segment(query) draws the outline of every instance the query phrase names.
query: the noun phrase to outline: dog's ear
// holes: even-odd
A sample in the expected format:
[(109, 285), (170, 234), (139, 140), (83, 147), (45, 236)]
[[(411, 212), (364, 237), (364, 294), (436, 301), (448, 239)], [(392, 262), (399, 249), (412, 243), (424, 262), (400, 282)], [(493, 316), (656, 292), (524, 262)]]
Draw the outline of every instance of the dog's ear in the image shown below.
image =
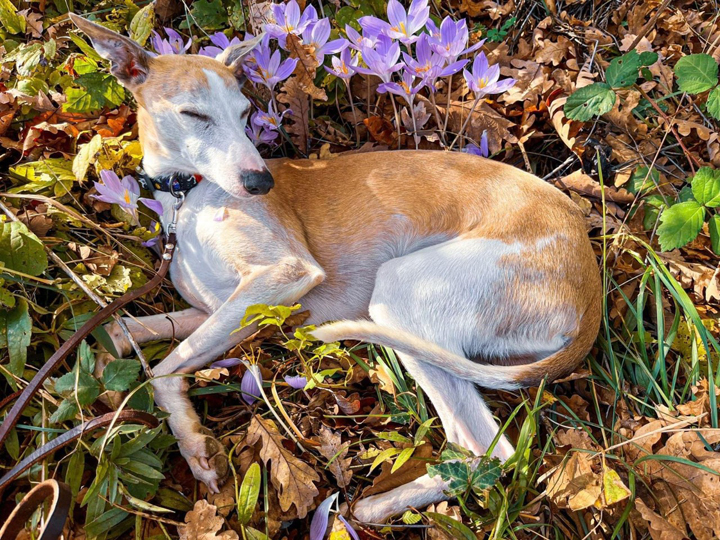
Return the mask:
[(149, 73), (150, 55), (133, 40), (72, 13), (68, 14), (73, 23), (90, 38), (93, 46), (100, 56), (112, 62), (111, 72), (122, 85), (132, 90), (145, 81)]
[(262, 42), (264, 47), (269, 45), (269, 37), (264, 33), (249, 40), (226, 48), (216, 59), (223, 63), (231, 69), (240, 82), (244, 82), (245, 78), (242, 65), (245, 57)]

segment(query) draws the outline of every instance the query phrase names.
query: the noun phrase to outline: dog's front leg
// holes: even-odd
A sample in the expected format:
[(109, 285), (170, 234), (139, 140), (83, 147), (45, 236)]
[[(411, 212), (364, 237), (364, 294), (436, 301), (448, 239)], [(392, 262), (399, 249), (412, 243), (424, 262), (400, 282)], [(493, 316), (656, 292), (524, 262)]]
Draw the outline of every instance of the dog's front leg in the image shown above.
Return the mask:
[(201, 423), (186, 393), (187, 387), (186, 378), (172, 374), (191, 373), (201, 368), (240, 342), (255, 330), (251, 326), (234, 333), (248, 307), (255, 304), (284, 305), (295, 303), (324, 279), (324, 272), (313, 262), (293, 258), (283, 260), (275, 265), (258, 268), (242, 278), (242, 282), (226, 302), (203, 323), (166, 358), (153, 369), (155, 377), (152, 382), (155, 392), (155, 402), (169, 414), (169, 425), (178, 442), (181, 453), (186, 458), (195, 477), (205, 483), (210, 490), (217, 492), (219, 483), (223, 480), (228, 470), (227, 458), (223, 447)]

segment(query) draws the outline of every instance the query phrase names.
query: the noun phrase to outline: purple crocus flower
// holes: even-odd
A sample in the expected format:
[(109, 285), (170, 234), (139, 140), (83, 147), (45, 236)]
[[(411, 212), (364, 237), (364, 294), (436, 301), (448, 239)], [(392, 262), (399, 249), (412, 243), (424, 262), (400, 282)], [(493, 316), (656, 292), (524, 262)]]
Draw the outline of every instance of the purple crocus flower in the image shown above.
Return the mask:
[(311, 23), (315, 23), (319, 18), (315, 9), (312, 5), (307, 6), (302, 15), (299, 6), (296, 0), (291, 0), (286, 4), (281, 3), (272, 5), (275, 23), (269, 23), (264, 26), (265, 31), (272, 37), (276, 38), (280, 46), (285, 49), (288, 34), (301, 35)]
[(385, 83), (390, 82), (392, 74), (402, 68), (403, 64), (398, 62), (400, 51), (399, 43), (391, 41), (393, 40), (386, 36), (379, 36), (375, 49), (367, 47), (362, 47), (362, 57), (368, 67), (364, 68), (359, 66), (355, 69), (359, 72), (368, 75), (375, 75), (381, 78)]
[(363, 29), (363, 34), (361, 34), (355, 30), (352, 26), (346, 25), (345, 29), (350, 47), (360, 51), (362, 47), (366, 47), (373, 48), (377, 42), (378, 35), (370, 32)]
[(152, 247), (158, 244), (160, 237), (160, 224), (156, 221), (152, 221), (148, 229), (149, 231), (153, 231), (157, 234), (155, 236), (145, 241), (142, 241), (141, 244), (144, 247)]
[[(456, 22), (447, 16), (442, 22), (438, 32), (433, 22), (430, 39), (430, 45), (433, 51), (445, 58), (448, 62), (452, 63), (460, 56), (473, 52), (478, 49), (484, 44), (485, 40), (482, 40), (467, 49), (466, 47), (469, 37), (469, 33), (465, 19)], [(430, 20), (427, 25), (430, 27)]]
[(313, 516), (310, 527), (310, 533), (309, 540), (323, 540), (328, 526), (330, 508), (340, 494), (336, 492), (325, 499), (317, 508)]
[(138, 224), (138, 202), (142, 202), (147, 207), (159, 215), (163, 215), (163, 208), (161, 202), (156, 200), (140, 197), (140, 189), (136, 180), (131, 176), (125, 176), (121, 181), (116, 173), (111, 170), (102, 170), (100, 173), (102, 183), (95, 182), (94, 187), (100, 195), (93, 195), (94, 198), (100, 201), (112, 204), (117, 204), (132, 216), (134, 224)]
[(295, 375), (297, 376), (285, 376), (284, 379), (287, 384), (291, 387), (298, 390), (304, 389), (307, 384), (307, 379), (303, 376)]
[(270, 130), (276, 131), (280, 128), (284, 115), (292, 113), (292, 109), (285, 109), (282, 113), (278, 113), (272, 100), (268, 105), (268, 111), (266, 112), (259, 110), (256, 115), (253, 116), (255, 122), (260, 126)]
[(486, 95), (503, 93), (512, 87), (516, 81), (510, 78), (499, 81), (500, 71), (499, 65), (489, 66), (488, 59), (482, 51), (474, 60), (471, 73), (463, 69), (463, 74), (470, 89), (475, 93), (476, 99), (480, 99)]
[(187, 43), (183, 44), (182, 36), (177, 32), (171, 28), (164, 28), (168, 39), (163, 39), (157, 32), (153, 30), (152, 33), (151, 43), (156, 52), (161, 55), (184, 54), (190, 47), (192, 43), (192, 39), (188, 39)]
[(270, 36), (267, 33), (252, 55), (254, 62), (245, 65), (245, 70), (248, 76), (253, 82), (263, 84), (272, 91), (278, 82), (284, 81), (291, 75), (297, 65), (298, 59), (289, 58), (281, 62), (281, 56), (280, 51), (276, 50), (271, 54), (269, 43)]
[(339, 57), (335, 56), (331, 58), (332, 68), (325, 66), (326, 71), (344, 80), (347, 80), (351, 78), (357, 70), (358, 62), (357, 55), (353, 56), (349, 47), (346, 47), (341, 53)]
[(251, 405), (260, 398), (261, 394), (258, 381), (262, 381), (260, 369), (257, 365), (247, 363), (247, 369), (245, 372), (241, 381), (241, 397), (247, 404)]
[(387, 10), (387, 14), (390, 24), (390, 28), (386, 34), (395, 39), (398, 39), (405, 44), (412, 43), (418, 38), (414, 35), (424, 27), (429, 17), (429, 8), (427, 0), (413, 0), (407, 12), (398, 0), (389, 0)]
[(461, 70), (468, 62), (467, 60), (456, 61), (445, 67), (446, 58), (432, 51), (430, 43), (430, 38), (427, 34), (423, 34), (418, 40), (416, 44), (416, 53), (417, 59), (413, 59), (409, 54), (403, 52), (403, 57), (405, 61), (406, 65), (405, 69), (414, 75), (423, 79), (428, 87), (434, 92), (434, 84), (436, 79), (441, 76), (446, 76), (454, 74)]
[(489, 157), (489, 151), (487, 131), (483, 131), (479, 147), (472, 143), (467, 145), (464, 150), (466, 153), (483, 157)]
[(251, 117), (245, 128), (246, 134), (256, 147), (265, 144), (271, 145), (276, 140), (279, 135), (277, 131), (268, 129), (265, 126), (258, 118), (260, 113), (255, 111)]
[(241, 43), (241, 40), (236, 36), (231, 40), (222, 32), (217, 32), (209, 37), (213, 45), (204, 47), (199, 50), (198, 54), (214, 58), (216, 57), (226, 49), (232, 45), (236, 45)]
[(323, 63), (325, 55), (339, 52), (345, 49), (349, 44), (348, 40), (342, 39), (333, 40), (328, 42), (331, 30), (329, 19), (325, 18), (320, 20), (316, 23), (307, 27), (303, 33), (303, 43), (314, 48), (315, 58), (319, 65)]
[(238, 358), (226, 358), (215, 362), (211, 363), (211, 368), (226, 368), (233, 367), (243, 362)]
[(377, 92), (382, 93), (389, 92), (403, 97), (408, 104), (412, 108), (414, 98), (415, 94), (425, 86), (425, 81), (421, 81), (417, 86), (413, 86), (415, 76), (411, 73), (407, 71), (404, 71), (402, 80), (400, 83), (392, 82), (387, 82), (379, 85)]

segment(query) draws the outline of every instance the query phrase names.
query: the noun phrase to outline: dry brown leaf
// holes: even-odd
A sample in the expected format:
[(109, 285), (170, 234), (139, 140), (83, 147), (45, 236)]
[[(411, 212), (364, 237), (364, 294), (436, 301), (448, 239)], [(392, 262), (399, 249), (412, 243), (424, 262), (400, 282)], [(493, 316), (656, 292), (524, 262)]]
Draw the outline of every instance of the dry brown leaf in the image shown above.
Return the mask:
[(193, 509), (186, 514), (185, 519), (186, 526), (178, 526), (178, 531), (180, 536), (180, 540), (238, 540), (238, 534), (234, 531), (230, 530), (219, 533), (225, 522), (224, 518), (216, 515), (217, 507), (208, 503), (206, 500), (202, 499), (196, 502)]
[(259, 455), (266, 465), (270, 464), (271, 481), (277, 490), (280, 504), (283, 511), (287, 512), (291, 506), (295, 505), (299, 519), (305, 517), (315, 498), (319, 492), (314, 483), (321, 479), (312, 467), (295, 456), (283, 445), (283, 438), (274, 423), (255, 414), (251, 421), (245, 441), (247, 445), (254, 445), (260, 441)]
[(367, 488), (363, 492), (363, 497), (384, 492), (412, 481), (427, 473), (427, 465), (432, 457), (432, 446), (429, 444), (424, 444), (416, 448), (411, 459), (409, 460), (393, 473), (391, 473), (392, 463), (388, 461), (384, 462), (381, 466), (381, 473), (373, 480), (373, 485)]
[(327, 101), (327, 96), (325, 91), (319, 88), (314, 84), (314, 80), (318, 65), (315, 55), (314, 47), (303, 44), (301, 39), (294, 34), (288, 34), (286, 44), (288, 50), (291, 58), (297, 58), (298, 62), (293, 73), (296, 77), (298, 86), (313, 99)]
[(287, 105), (293, 112), (287, 115), (293, 124), (286, 124), (286, 130), (293, 136), (291, 137), (302, 153), (307, 154), (310, 136), (309, 129), (309, 98), (300, 85), (297, 77), (293, 76), (285, 82), (277, 99), (280, 102)]
[(329, 460), (328, 467), (336, 479), (338, 487), (345, 488), (349, 486), (353, 474), (349, 467), (352, 460), (351, 458), (346, 458), (348, 451), (349, 443), (342, 444), (340, 433), (334, 433), (328, 426), (321, 425), (319, 434), (319, 438), (321, 445), (318, 450), (322, 456)]

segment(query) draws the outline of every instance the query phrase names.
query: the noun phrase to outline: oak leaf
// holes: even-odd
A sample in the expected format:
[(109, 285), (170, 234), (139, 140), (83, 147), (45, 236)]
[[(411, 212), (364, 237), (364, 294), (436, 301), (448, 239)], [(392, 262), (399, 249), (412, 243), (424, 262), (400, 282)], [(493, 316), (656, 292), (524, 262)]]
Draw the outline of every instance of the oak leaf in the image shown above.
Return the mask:
[(319, 65), (315, 56), (315, 50), (313, 46), (303, 44), (300, 38), (293, 34), (288, 34), (286, 44), (288, 50), (291, 58), (297, 58), (298, 62), (293, 73), (296, 77), (298, 86), (313, 99), (327, 101), (327, 96), (325, 91), (315, 85), (314, 81), (318, 66)]
[(206, 500), (202, 499), (196, 502), (193, 509), (186, 514), (185, 519), (186, 526), (178, 526), (178, 531), (180, 536), (180, 540), (238, 540), (238, 536), (236, 532), (231, 530), (218, 533), (226, 521), (220, 516), (217, 516), (217, 507), (208, 503)]
[(278, 97), (278, 101), (288, 106), (292, 112), (287, 115), (292, 122), (291, 124), (287, 124), (285, 128), (292, 136), (293, 140), (303, 154), (307, 154), (308, 150), (310, 134), (309, 131), (309, 98), (301, 86), (296, 76), (293, 76), (285, 82)]
[(353, 474), (350, 468), (351, 458), (346, 458), (349, 447), (349, 443), (342, 444), (340, 434), (334, 432), (326, 426), (322, 425), (319, 434), (319, 438), (321, 445), (318, 450), (322, 456), (329, 460), (328, 467), (336, 479), (338, 487), (345, 488), (349, 486)]
[(272, 484), (277, 490), (281, 508), (286, 513), (294, 503), (299, 518), (305, 518), (314, 498), (320, 493), (314, 483), (321, 479), (312, 467), (302, 461), (290, 452), (283, 444), (283, 438), (273, 422), (256, 415), (253, 418), (247, 431), (246, 444), (253, 445), (260, 441), (259, 455), (266, 465), (270, 464), (270, 475)]

